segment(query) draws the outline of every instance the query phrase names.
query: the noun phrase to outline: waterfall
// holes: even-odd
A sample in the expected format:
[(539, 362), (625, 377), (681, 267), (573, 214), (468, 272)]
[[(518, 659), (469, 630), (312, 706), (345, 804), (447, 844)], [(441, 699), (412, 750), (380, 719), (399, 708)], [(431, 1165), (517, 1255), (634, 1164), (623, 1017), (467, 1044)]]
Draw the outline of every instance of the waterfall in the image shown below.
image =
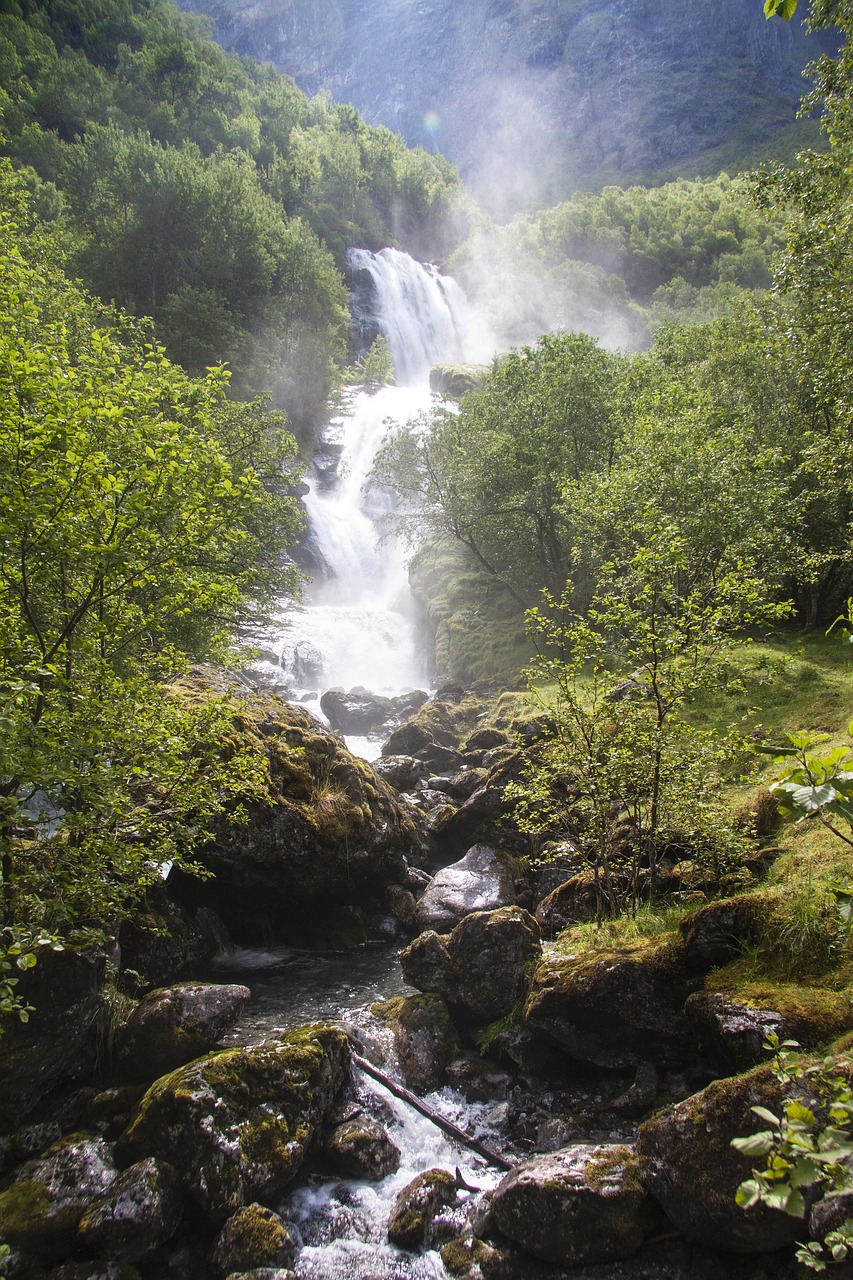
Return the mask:
[(399, 693), (426, 684), (425, 658), (418, 637), (402, 546), (381, 539), (381, 516), (389, 510), (389, 495), (366, 483), (379, 446), (390, 426), (411, 420), (430, 405), (429, 368), (436, 362), (485, 358), (465, 295), (455, 281), (389, 247), (375, 254), (363, 249), (350, 250), (348, 260), (353, 286), (353, 326), (365, 348), (378, 332), (389, 341), (398, 385), (375, 389), (350, 388), (345, 394), (343, 411), (329, 423), (322, 435), (304, 503), (309, 520), (311, 553), (318, 568), (301, 610), (284, 601), (272, 632), (262, 637), (263, 662), (254, 669), (305, 702), (315, 700), (328, 688), (363, 686), (375, 693)]

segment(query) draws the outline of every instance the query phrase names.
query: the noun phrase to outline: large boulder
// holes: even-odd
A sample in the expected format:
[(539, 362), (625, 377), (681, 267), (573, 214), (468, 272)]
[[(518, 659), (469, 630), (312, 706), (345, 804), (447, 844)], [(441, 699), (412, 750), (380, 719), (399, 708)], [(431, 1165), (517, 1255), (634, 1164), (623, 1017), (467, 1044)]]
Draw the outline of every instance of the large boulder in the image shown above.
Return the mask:
[(75, 1246), (78, 1226), (86, 1209), (106, 1192), (118, 1174), (110, 1149), (104, 1140), (81, 1135), (59, 1141), (38, 1158), (25, 1162), (16, 1172), (10, 1186), (0, 1194), (0, 1239), (31, 1254), (49, 1259), (58, 1259), (70, 1253)]
[(0, 1048), (0, 1132), (8, 1132), (19, 1126), (21, 1119), (56, 1085), (82, 1076), (93, 1069), (96, 1060), (97, 1042), (95, 1027), (106, 963), (105, 953), (97, 949), (67, 949), (59, 952), (43, 946), (38, 950), (36, 967), (18, 974), (16, 994), (34, 1010), (23, 1024), (15, 1018), (4, 1019)]
[(751, 1111), (757, 1104), (779, 1114), (783, 1091), (768, 1064), (742, 1076), (715, 1081), (699, 1093), (662, 1111), (640, 1126), (637, 1146), (643, 1183), (663, 1207), (675, 1228), (692, 1241), (712, 1249), (749, 1254), (769, 1252), (792, 1244), (803, 1232), (802, 1221), (760, 1204), (744, 1212), (735, 1202), (739, 1183), (748, 1178), (755, 1161), (732, 1147), (732, 1139), (753, 1133), (766, 1126)]
[(682, 919), (679, 928), (684, 944), (685, 963), (689, 971), (703, 974), (726, 964), (740, 953), (744, 945), (754, 940), (770, 909), (770, 902), (764, 895), (753, 893), (720, 900), (699, 908)]
[(513, 906), (490, 911), (479, 911), (467, 914), (444, 940), (431, 930), (421, 934), (400, 956), (405, 979), (422, 990), (439, 992), (467, 1018), (476, 1023), (486, 1023), (508, 1015), (525, 995), (531, 973), (541, 956), (540, 930), (533, 917), (519, 907)]
[(266, 793), (261, 800), (250, 793), (243, 802), (248, 822), (217, 821), (215, 839), (200, 851), (199, 860), (216, 878), (192, 889), (195, 898), (212, 904), (236, 935), (258, 937), (259, 922), (274, 930), (280, 918), (302, 913), (307, 905), (357, 901), (371, 905), (380, 900), (386, 884), (402, 879), (407, 854), (417, 855), (420, 837), (409, 807), (401, 805), (392, 789), (379, 779), (371, 766), (346, 750), (340, 738), (323, 727), (310, 713), (273, 695), (242, 691), (235, 694), (234, 741), (257, 749), (266, 761)]
[(475, 845), (457, 862), (445, 868), (434, 877), (418, 904), (418, 922), (421, 929), (447, 932), (473, 911), (488, 911), (515, 904), (514, 877), (506, 859), (488, 845)]
[(150, 1157), (133, 1165), (115, 1178), (105, 1194), (86, 1208), (76, 1232), (81, 1243), (93, 1252), (112, 1259), (133, 1262), (144, 1260), (175, 1233), (183, 1214), (183, 1200), (175, 1172), (171, 1166)]
[(307, 1151), (348, 1076), (350, 1055), (346, 1035), (336, 1028), (320, 1025), (298, 1028), (280, 1039), (252, 1048), (237, 1048), (196, 1060), (155, 1082), (144, 1096), (118, 1146), (125, 1159), (137, 1160), (150, 1153), (174, 1165), (183, 1188), (213, 1221), (222, 1220), (246, 1204), (275, 1195), (296, 1175)]
[(853, 1006), (847, 993), (795, 984), (771, 984), (749, 983), (732, 993), (704, 990), (693, 993), (686, 1002), (685, 1013), (696, 1031), (703, 1052), (720, 1073), (731, 1074), (755, 1066), (766, 1060), (765, 1038), (770, 1034), (797, 1041), (803, 1049), (814, 1048), (834, 1038), (853, 1027)]
[(638, 1159), (632, 1148), (620, 1145), (577, 1145), (519, 1163), (499, 1184), (492, 1197), (491, 1208), (494, 1222), (502, 1234), (533, 1256), (559, 1266), (573, 1267), (623, 1259), (638, 1250), (659, 1219), (661, 1213), (640, 1180)]
[(597, 901), (595, 881), (591, 873), (586, 872), (564, 880), (541, 900), (536, 907), (535, 916), (545, 938), (552, 938), (569, 926), (596, 919)]
[(236, 1022), (251, 994), (248, 988), (242, 985), (187, 982), (149, 992), (134, 1009), (121, 1034), (118, 1049), (118, 1059), (126, 1077), (140, 1081), (150, 1081), (208, 1052)]
[(328, 689), (321, 697), (320, 706), (333, 729), (345, 734), (363, 734), (384, 724), (394, 716), (394, 706), (389, 698), (374, 694), (360, 685), (347, 692), (339, 688)]
[(447, 1066), (459, 1052), (458, 1038), (444, 1001), (436, 993), (416, 996), (400, 997), (372, 1006), (373, 1015), (388, 1023), (392, 1031), (401, 1070), (406, 1081), (414, 1090), (423, 1093), (433, 1090), (442, 1082)]
[(545, 957), (534, 973), (524, 1012), (525, 1025), (551, 1039), (573, 1058), (607, 1068), (623, 1068), (647, 1059), (664, 1068), (684, 1066), (695, 1056), (695, 1040), (683, 1010), (688, 991), (681, 943), (677, 936), (665, 935), (645, 941), (579, 952), (573, 955), (553, 954)]

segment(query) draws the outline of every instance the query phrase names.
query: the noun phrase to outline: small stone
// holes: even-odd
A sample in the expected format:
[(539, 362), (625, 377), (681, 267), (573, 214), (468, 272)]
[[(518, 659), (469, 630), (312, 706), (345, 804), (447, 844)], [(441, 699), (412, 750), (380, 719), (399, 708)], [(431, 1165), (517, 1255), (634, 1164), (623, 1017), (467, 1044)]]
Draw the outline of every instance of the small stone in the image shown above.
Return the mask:
[(433, 1223), (444, 1208), (454, 1205), (457, 1197), (457, 1186), (454, 1176), (445, 1170), (436, 1168), (421, 1173), (398, 1194), (393, 1206), (388, 1229), (388, 1240), (397, 1247), (417, 1252), (431, 1243)]

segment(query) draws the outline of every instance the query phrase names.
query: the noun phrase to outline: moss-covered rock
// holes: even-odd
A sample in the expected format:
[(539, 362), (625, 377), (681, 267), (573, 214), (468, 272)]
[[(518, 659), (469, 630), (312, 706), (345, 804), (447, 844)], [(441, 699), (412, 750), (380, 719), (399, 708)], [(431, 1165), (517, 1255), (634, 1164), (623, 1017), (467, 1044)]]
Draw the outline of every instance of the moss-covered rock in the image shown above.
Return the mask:
[(695, 1039), (683, 1010), (688, 991), (682, 944), (678, 936), (669, 934), (633, 943), (579, 951), (573, 955), (554, 953), (546, 956), (535, 971), (524, 1011), (525, 1024), (558, 1044), (571, 1057), (603, 1067), (626, 1067), (646, 1058), (663, 1067), (684, 1066), (695, 1054)]
[(754, 1161), (731, 1146), (732, 1139), (756, 1132), (762, 1125), (751, 1110), (758, 1104), (778, 1114), (783, 1091), (767, 1064), (741, 1076), (713, 1082), (701, 1092), (661, 1112), (640, 1126), (637, 1146), (643, 1183), (663, 1207), (674, 1226), (692, 1241), (712, 1249), (747, 1254), (767, 1252), (792, 1244), (803, 1232), (803, 1222), (760, 1204), (745, 1212), (734, 1200), (739, 1184), (749, 1177)]
[(805, 1049), (819, 1047), (853, 1027), (853, 1003), (849, 992), (839, 992), (797, 984), (749, 983), (740, 983), (730, 991), (708, 990), (692, 993), (685, 1006), (686, 1015), (697, 1032), (702, 1049), (718, 1070), (727, 1074), (745, 1070), (766, 1060), (765, 1038), (772, 1033), (783, 1039), (794, 1039)]
[(0, 1194), (0, 1238), (32, 1254), (50, 1259), (59, 1259), (70, 1253), (75, 1246), (77, 1229), (85, 1210), (106, 1191), (116, 1178), (117, 1172), (109, 1146), (101, 1139), (80, 1135), (55, 1143), (43, 1155), (20, 1166), (10, 1186)]
[(147, 1092), (118, 1144), (124, 1158), (135, 1160), (151, 1154), (174, 1165), (183, 1188), (213, 1220), (221, 1220), (242, 1206), (278, 1193), (294, 1176), (347, 1077), (349, 1068), (349, 1046), (345, 1035), (336, 1028), (320, 1025), (296, 1029), (278, 1040), (252, 1048), (239, 1048), (202, 1058), (158, 1080)]
[(294, 1261), (297, 1249), (296, 1242), (282, 1219), (272, 1210), (256, 1203), (242, 1207), (225, 1223), (212, 1248), (210, 1260), (214, 1274), (221, 1280), (232, 1273), (250, 1271), (261, 1268), (289, 1268)]
[[(242, 746), (253, 747), (264, 763), (265, 796), (246, 798), (247, 823), (219, 820), (215, 841), (200, 851), (199, 861), (216, 875), (214, 880), (194, 890), (195, 896), (213, 904), (233, 930), (257, 934), (259, 917), (273, 928), (282, 915), (293, 915), (307, 904), (361, 901), (377, 903), (386, 884), (402, 877), (407, 853), (417, 854), (420, 836), (409, 808), (400, 804), (393, 790), (378, 777), (370, 765), (347, 751), (341, 739), (323, 727), (310, 713), (270, 693), (236, 692), (232, 742), (223, 743), (223, 752)], [(186, 696), (201, 696), (198, 686), (190, 683)]]
[(526, 1252), (549, 1263), (571, 1267), (623, 1259), (637, 1250), (659, 1220), (660, 1212), (640, 1180), (638, 1159), (632, 1148), (620, 1145), (577, 1145), (521, 1163), (504, 1178), (494, 1192), (491, 1203), (493, 1219), (500, 1232)]
[(400, 997), (372, 1006), (374, 1015), (387, 1022), (391, 1027), (401, 1070), (408, 1084), (416, 1091), (426, 1093), (441, 1084), (447, 1066), (459, 1052), (459, 1041), (444, 1000), (434, 993), (415, 996)]
[(685, 963), (690, 972), (707, 973), (713, 968), (724, 965), (740, 952), (744, 945), (754, 941), (772, 909), (769, 898), (760, 893), (746, 893), (713, 902), (685, 916), (678, 925), (684, 944)]
[(363, 1113), (340, 1123), (325, 1135), (323, 1146), (323, 1164), (338, 1176), (371, 1181), (378, 1181), (397, 1171), (401, 1158), (400, 1150), (378, 1122)]
[(183, 1200), (175, 1171), (170, 1165), (149, 1157), (125, 1170), (111, 1184), (106, 1193), (88, 1207), (81, 1218), (77, 1231), (79, 1241), (94, 1253), (114, 1259), (133, 1262), (145, 1260), (161, 1245), (170, 1239), (177, 1229), (183, 1213)]
[(415, 1251), (421, 1250), (431, 1244), (433, 1223), (441, 1210), (456, 1203), (457, 1186), (454, 1176), (444, 1169), (436, 1168), (421, 1173), (397, 1195), (389, 1220), (388, 1239), (399, 1248)]
[(187, 982), (149, 992), (134, 1009), (121, 1033), (117, 1053), (119, 1063), (125, 1076), (133, 1080), (150, 1081), (201, 1055), (212, 1048), (237, 1021), (251, 993), (247, 987), (239, 985)]
[(594, 876), (588, 871), (563, 881), (538, 903), (535, 914), (544, 937), (553, 938), (569, 926), (596, 919), (597, 896)]

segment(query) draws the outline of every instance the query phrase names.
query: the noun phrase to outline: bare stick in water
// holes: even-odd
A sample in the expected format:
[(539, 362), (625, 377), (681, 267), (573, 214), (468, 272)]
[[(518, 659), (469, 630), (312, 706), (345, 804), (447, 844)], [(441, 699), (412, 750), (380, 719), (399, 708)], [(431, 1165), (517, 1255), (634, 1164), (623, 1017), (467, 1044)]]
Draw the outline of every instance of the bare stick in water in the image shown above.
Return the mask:
[(455, 1140), (470, 1148), (495, 1167), (507, 1171), (514, 1167), (513, 1163), (501, 1156), (429, 1107), (420, 1099), (362, 1057), (353, 1052), (352, 1060), (364, 1073), (374, 1078), (396, 1096), (408, 1104)]

